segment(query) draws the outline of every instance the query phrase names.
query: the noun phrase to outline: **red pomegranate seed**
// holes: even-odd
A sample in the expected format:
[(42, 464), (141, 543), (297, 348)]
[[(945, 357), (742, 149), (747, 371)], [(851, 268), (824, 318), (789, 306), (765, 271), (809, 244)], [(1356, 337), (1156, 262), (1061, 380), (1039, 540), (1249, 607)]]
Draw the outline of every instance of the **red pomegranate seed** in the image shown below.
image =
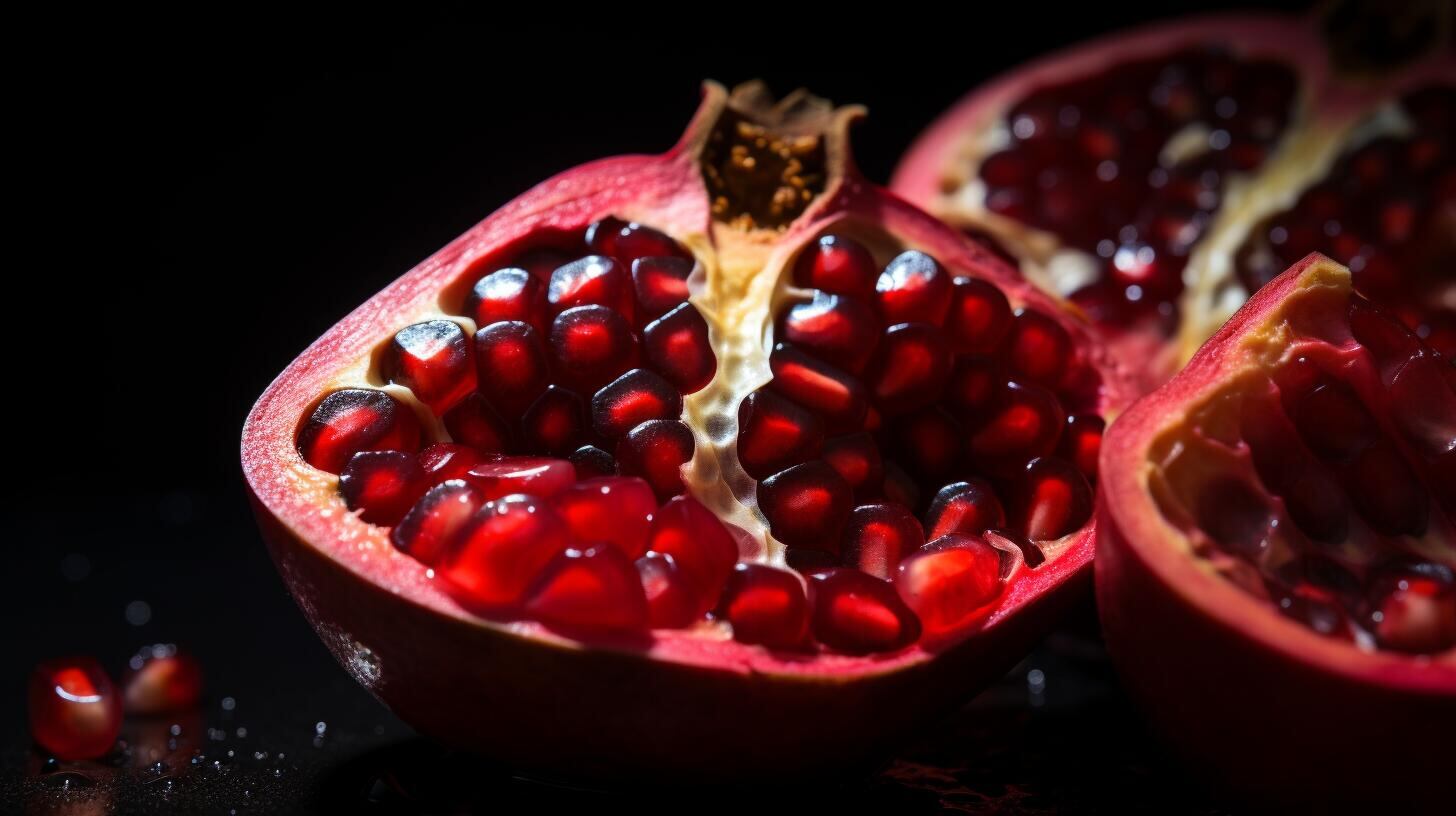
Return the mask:
[(932, 500), (927, 516), (925, 526), (929, 538), (933, 540), (952, 533), (979, 535), (989, 529), (1003, 527), (1006, 521), (1003, 507), (992, 486), (981, 478), (947, 484), (941, 488)]
[(517, 494), (486, 503), (466, 524), (456, 545), (450, 547), (437, 567), (437, 573), (461, 592), (467, 602), (477, 606), (499, 607), (517, 604), (547, 564), (571, 544), (567, 525), (552, 508), (534, 496)]
[(453, 441), (467, 445), (483, 453), (497, 453), (507, 451), (510, 435), (509, 427), (483, 395), (478, 392), (468, 396), (445, 414), (442, 420)]
[(672, 557), (663, 553), (649, 552), (634, 562), (647, 600), (649, 624), (653, 628), (685, 628), (702, 617), (702, 610), (691, 585), (678, 569)]
[(774, 536), (788, 546), (823, 550), (838, 555), (842, 530), (852, 509), (852, 494), (848, 485), (833, 468), (823, 461), (816, 460), (789, 468), (760, 482), (757, 487), (757, 500)]
[(739, 430), (737, 442), (738, 458), (745, 471), (756, 479), (761, 479), (792, 465), (799, 464), (818, 456), (823, 447), (823, 429), (816, 416), (798, 405), (771, 391), (760, 390), (749, 394), (740, 405), (738, 414)]
[(574, 254), (558, 248), (547, 246), (529, 248), (515, 256), (504, 268), (512, 267), (525, 269), (534, 278), (544, 283), (549, 280), (554, 270), (572, 260)]
[(414, 455), (400, 451), (362, 451), (353, 456), (340, 475), (339, 490), (350, 510), (360, 510), (359, 518), (368, 523), (387, 526), (396, 524), (427, 487), (425, 476)]
[(1436, 568), (1422, 572), (1404, 571), (1381, 577), (1372, 589), (1371, 614), (1372, 631), (1382, 648), (1414, 653), (1434, 654), (1456, 646), (1456, 585), (1452, 581), (1449, 571)]
[(694, 393), (706, 386), (712, 379), (716, 370), (716, 359), (709, 341), (708, 325), (692, 303), (684, 303), (645, 326), (642, 340), (644, 355), (649, 365), (669, 380), (683, 394)]
[(809, 612), (803, 584), (798, 576), (790, 572), (758, 564), (743, 563), (735, 568), (724, 590), (720, 608), (721, 616), (732, 625), (734, 639), (746, 644), (757, 644), (776, 649), (794, 649), (805, 645), (809, 628)]
[(319, 403), (299, 432), (297, 442), (300, 454), (311, 466), (337, 475), (355, 453), (368, 450), (394, 450), (413, 451), (418, 450), (421, 432), (419, 421), (413, 411), (385, 392), (371, 389), (349, 388), (332, 392)]
[(1310, 537), (1320, 541), (1334, 542), (1343, 540), (1348, 530), (1349, 502), (1326, 466), (1296, 443), (1298, 434), (1274, 399), (1249, 395), (1241, 409), (1240, 431), (1248, 447), (1260, 480), (1271, 490), (1282, 497), (1296, 525)]
[(640, 579), (632, 560), (611, 546), (595, 546), (583, 549), (568, 549), (558, 555), (546, 567), (526, 596), (525, 609), (530, 616), (547, 625), (572, 630), (639, 631), (648, 627), (648, 606)]
[(937, 400), (944, 388), (951, 366), (951, 354), (943, 334), (937, 327), (923, 323), (906, 323), (890, 327), (884, 334), (866, 373), (865, 382), (882, 413), (888, 417), (910, 412)]
[(391, 531), (391, 540), (395, 547), (426, 566), (436, 566), (456, 537), (485, 502), (482, 493), (467, 482), (459, 479), (454, 479), (435, 485), (426, 492)]
[(943, 324), (951, 304), (953, 283), (949, 274), (930, 256), (915, 250), (907, 250), (890, 261), (876, 281), (876, 293), (880, 314), (886, 326), (904, 323), (927, 323), (938, 327)]
[(960, 464), (963, 457), (960, 448), (965, 430), (946, 412), (937, 406), (932, 406), (899, 419), (894, 430), (898, 447), (895, 452), (912, 473), (930, 481), (939, 481), (945, 478)]
[(550, 366), (546, 349), (538, 333), (529, 324), (518, 321), (502, 321), (478, 330), (475, 336), (477, 379), (477, 388), (492, 406), (516, 416), (534, 401), (547, 386)]
[(527, 456), (496, 456), (485, 460), (470, 469), (464, 478), (480, 490), (485, 499), (492, 500), (511, 494), (526, 493), (542, 497), (553, 496), (562, 492), (576, 481), (576, 473), (570, 462), (561, 459)]
[(960, 418), (970, 421), (981, 419), (992, 406), (1006, 380), (1003, 364), (994, 358), (975, 356), (962, 356), (957, 359), (948, 379), (945, 395), (946, 402)]
[(501, 321), (518, 321), (528, 323), (539, 333), (544, 334), (548, 326), (548, 315), (545, 286), (540, 279), (522, 268), (504, 268), (482, 277), (473, 287), (466, 303), (467, 313), (472, 316), (479, 329)]
[(1370, 444), (1378, 433), (1374, 419), (1354, 393), (1347, 388), (1333, 383), (1323, 383), (1290, 401), (1290, 414), (1302, 438), (1316, 454), (1327, 460), (1346, 460)]
[(847, 295), (867, 300), (873, 296), (878, 272), (874, 259), (866, 248), (851, 239), (834, 235), (824, 235), (799, 257), (795, 265), (794, 282), (799, 287), (817, 289), (834, 294)]
[(122, 720), (122, 699), (106, 672), (95, 659), (88, 657), (74, 657), (41, 662), (31, 674), (28, 692), (28, 709), (31, 734), (36, 743), (60, 760), (97, 759), (111, 750), (120, 731)]
[(470, 469), (483, 460), (483, 455), (469, 446), (451, 443), (433, 443), (422, 450), (418, 455), (417, 460), (426, 484), (433, 485), (452, 479), (462, 479)]
[(1064, 460), (1054, 457), (1041, 457), (1028, 462), (1017, 490), (1017, 527), (1029, 538), (1036, 541), (1060, 538), (1078, 529), (1090, 518), (1093, 507), (1093, 493), (1086, 480), (1077, 468)]
[(781, 332), (783, 339), (798, 346), (828, 363), (853, 375), (861, 374), (874, 349), (874, 344), (868, 339), (878, 334), (879, 322), (871, 309), (859, 300), (817, 291), (811, 301), (794, 304), (784, 317)]
[(628, 264), (645, 257), (659, 256), (689, 258), (687, 251), (669, 236), (655, 229), (634, 222), (628, 223), (612, 217), (608, 217), (592, 224), (586, 232), (586, 240), (589, 248), (604, 255), (608, 255)]
[(1012, 372), (1032, 382), (1051, 387), (1056, 386), (1063, 378), (1069, 366), (1073, 351), (1071, 338), (1060, 324), (1050, 317), (1034, 309), (1017, 309), (1009, 343), (1009, 363)]
[(1350, 328), (1355, 339), (1370, 352), (1382, 370), (1384, 380), (1388, 382), (1397, 368), (1422, 351), (1418, 337), (1390, 315), (1359, 296), (1352, 296), (1348, 314)]
[(569, 458), (576, 471), (578, 478), (585, 479), (597, 477), (617, 475), (618, 471), (617, 465), (611, 454), (597, 447), (590, 445), (584, 445), (572, 453)]
[(1069, 416), (1058, 446), (1058, 454), (1074, 464), (1091, 483), (1096, 480), (1101, 441), (1105, 428), (1105, 422), (1100, 416), (1087, 414)]
[(622, 316), (606, 307), (592, 305), (568, 309), (556, 317), (552, 325), (550, 344), (558, 369), (566, 379), (566, 383), (585, 393), (592, 393), (633, 367), (638, 357), (637, 341), (628, 323)]
[(857, 495), (873, 493), (882, 486), (884, 471), (879, 448), (870, 433), (862, 432), (825, 441), (822, 457), (845, 481)]
[(843, 653), (857, 655), (897, 650), (918, 640), (920, 633), (919, 622), (888, 581), (851, 569), (835, 568), (813, 572), (808, 577), (809, 604), (812, 609), (812, 629), (815, 639), (827, 647)]
[(591, 406), (592, 424), (597, 434), (608, 440), (616, 440), (641, 423), (656, 419), (677, 419), (682, 413), (682, 396), (673, 385), (652, 371), (638, 368), (627, 371), (593, 395)]
[(1006, 473), (1031, 458), (1046, 455), (1054, 451), (1066, 421), (1062, 407), (1053, 392), (1036, 385), (1012, 381), (1007, 383), (998, 396), (997, 403), (990, 416), (970, 437), (967, 448), (972, 457), (982, 466), (995, 473)]
[(921, 507), (921, 491), (914, 481), (906, 472), (893, 462), (885, 462), (884, 467), (885, 476), (883, 490), (884, 496), (887, 501), (898, 504), (915, 511)]
[(1412, 359), (1396, 373), (1389, 387), (1390, 405), (1393, 419), (1405, 438), (1419, 451), (1428, 456), (1437, 456), (1456, 450), (1456, 387), (1451, 383), (1456, 372), (1449, 361), (1431, 354), (1424, 354)]
[(925, 544), (925, 537), (919, 522), (906, 507), (896, 504), (867, 504), (854, 509), (849, 518), (844, 537), (842, 563), (879, 579), (890, 579), (899, 561)]
[(654, 320), (688, 300), (690, 295), (687, 282), (695, 263), (689, 259), (670, 257), (644, 257), (633, 262), (631, 269), (637, 301), (637, 314), (639, 322), (645, 323)]
[(646, 551), (653, 516), (658, 505), (651, 486), (644, 480), (636, 477), (608, 476), (577, 482), (554, 499), (554, 506), (579, 544), (605, 543), (615, 547), (630, 559), (638, 558)]
[(660, 501), (682, 493), (686, 490), (682, 476), (682, 467), (693, 459), (695, 440), (692, 432), (685, 423), (677, 420), (651, 420), (639, 424), (618, 442), (616, 453), (618, 468), (623, 475), (640, 476), (649, 483)]
[(587, 432), (586, 413), (583, 401), (576, 393), (559, 386), (551, 385), (531, 404), (521, 419), (522, 439), (527, 449), (555, 455), (564, 455), (574, 450), (582, 444)]
[(1011, 308), (1004, 294), (994, 285), (979, 278), (962, 277), (955, 279), (945, 328), (953, 350), (958, 353), (988, 355), (996, 352), (1011, 329), (1013, 317)]
[(615, 311), (630, 323), (635, 312), (635, 290), (626, 267), (611, 258), (599, 255), (589, 255), (566, 264), (553, 271), (547, 290), (548, 305), (554, 314), (574, 307), (590, 305), (599, 305)]
[(694, 590), (695, 607), (705, 612), (715, 603), (738, 558), (738, 547), (731, 534), (713, 513), (691, 496), (681, 495), (666, 501), (654, 515), (649, 550), (670, 556)]
[(1382, 441), (1371, 445), (1355, 457), (1346, 473), (1346, 490), (1360, 515), (1377, 531), (1392, 536), (1406, 535), (1419, 536), (1425, 533), (1428, 520), (1429, 495), (1408, 464), (1392, 444)]
[(407, 326), (395, 334), (382, 362), (383, 372), (390, 382), (409, 388), (418, 398), (438, 413), (454, 404), (475, 389), (475, 374), (469, 339), (459, 325), (450, 320), (432, 320)]
[(842, 433), (862, 429), (868, 405), (864, 389), (857, 379), (789, 345), (781, 343), (776, 345), (770, 359), (773, 378), (767, 387), (815, 413), (821, 418), (827, 433)]
[(123, 697), (126, 713), (131, 715), (150, 716), (191, 709), (197, 705), (202, 691), (202, 672), (200, 664), (193, 656), (178, 650), (174, 644), (156, 644), (143, 648), (129, 660), (127, 670), (123, 677)]
[(1001, 594), (1001, 553), (980, 537), (953, 534), (931, 541), (920, 551), (905, 558), (897, 568), (893, 582), (901, 598), (917, 617), (926, 635), (933, 637), (953, 631), (984, 617), (990, 604)]

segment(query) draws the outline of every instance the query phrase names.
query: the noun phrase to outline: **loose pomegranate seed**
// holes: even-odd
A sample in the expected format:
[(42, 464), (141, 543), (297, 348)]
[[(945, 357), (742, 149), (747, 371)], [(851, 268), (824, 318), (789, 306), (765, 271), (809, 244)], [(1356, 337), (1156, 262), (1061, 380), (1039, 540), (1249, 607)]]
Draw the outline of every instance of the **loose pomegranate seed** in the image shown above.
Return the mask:
[(503, 321), (518, 321), (527, 323), (543, 336), (549, 325), (545, 286), (541, 280), (523, 268), (504, 268), (482, 277), (473, 287), (467, 301), (466, 310), (479, 328)]
[(823, 448), (823, 429), (818, 419), (810, 412), (773, 392), (760, 390), (749, 394), (740, 405), (738, 415), (739, 428), (737, 447), (739, 462), (750, 476), (761, 479), (790, 466), (802, 463), (817, 456)]
[(894, 583), (901, 598), (917, 617), (926, 635), (934, 637), (956, 630), (983, 617), (1002, 590), (1000, 552), (980, 537), (954, 534), (930, 541), (922, 550), (904, 559), (897, 568)]
[(577, 306), (598, 305), (611, 309), (631, 323), (635, 309), (634, 287), (626, 267), (611, 258), (599, 255), (590, 255), (561, 266), (553, 272), (547, 290), (547, 299), (552, 313), (558, 313)]
[(873, 296), (878, 273), (875, 262), (868, 250), (851, 239), (834, 235), (824, 235), (801, 255), (795, 265), (794, 281), (797, 286), (821, 290), (835, 294), (851, 296), (867, 300)]
[(932, 500), (925, 525), (929, 538), (933, 540), (952, 533), (979, 535), (990, 529), (1005, 526), (1005, 515), (1003, 506), (990, 484), (980, 478), (944, 485)]
[(512, 414), (519, 414), (547, 387), (550, 367), (545, 346), (535, 329), (522, 321), (503, 321), (481, 328), (475, 335), (476, 360), (478, 388), (492, 406)]
[(946, 391), (946, 402), (956, 414), (964, 420), (973, 422), (984, 418), (985, 413), (992, 408), (1006, 380), (1004, 368), (1001, 362), (993, 358), (976, 356), (962, 356), (957, 359), (948, 381)]
[(629, 264), (641, 258), (652, 256), (688, 257), (687, 252), (673, 239), (660, 231), (634, 222), (628, 223), (612, 217), (608, 217), (592, 224), (586, 232), (586, 242), (591, 249), (604, 255), (609, 255)]
[(865, 382), (882, 413), (887, 417), (907, 413), (936, 401), (940, 396), (950, 371), (951, 355), (945, 337), (937, 327), (923, 323), (906, 323), (892, 326), (884, 334), (866, 373)]
[(1047, 455), (1054, 451), (1066, 421), (1062, 407), (1054, 394), (1047, 389), (1031, 384), (1012, 381), (1007, 383), (998, 396), (997, 405), (990, 416), (970, 437), (966, 448), (975, 461), (992, 473), (1001, 474), (1010, 472), (1020, 463), (1034, 457)]
[(592, 305), (568, 309), (554, 319), (550, 338), (552, 351), (558, 368), (570, 386), (574, 386), (584, 393), (592, 393), (633, 367), (638, 355), (637, 342), (628, 323), (622, 316), (606, 307)]
[(30, 732), (36, 743), (61, 760), (96, 759), (110, 751), (119, 733), (122, 719), (122, 700), (106, 672), (96, 660), (87, 656), (42, 662), (36, 667), (30, 677), (28, 697)]
[(1401, 570), (1381, 576), (1375, 581), (1371, 593), (1371, 629), (1382, 648), (1421, 654), (1434, 654), (1456, 646), (1456, 586), (1449, 569), (1434, 566), (1421, 570)]
[(905, 506), (891, 503), (863, 505), (854, 509), (849, 518), (844, 537), (842, 563), (880, 579), (890, 579), (896, 567), (904, 557), (917, 550), (925, 543), (925, 537), (919, 522)]
[(939, 407), (931, 406), (899, 419), (894, 430), (894, 437), (898, 444), (897, 454), (903, 457), (902, 461), (913, 473), (930, 482), (943, 481), (963, 459), (959, 449), (965, 431), (949, 414)]
[(1090, 518), (1093, 507), (1093, 494), (1085, 479), (1077, 468), (1064, 460), (1054, 457), (1033, 458), (1027, 465), (1017, 490), (1017, 510), (1018, 528), (1033, 540), (1046, 540), (1059, 538), (1080, 528)]
[(422, 401), (438, 413), (451, 406), (475, 389), (475, 374), (469, 339), (459, 325), (449, 320), (432, 320), (407, 326), (395, 334), (382, 363), (384, 374), (393, 383), (407, 387)]
[(858, 380), (827, 364), (786, 344), (776, 344), (770, 359), (773, 377), (767, 388), (790, 399), (818, 415), (823, 422), (827, 433), (845, 433), (863, 428), (868, 405), (864, 389)]
[(634, 369), (623, 374), (597, 392), (592, 399), (591, 411), (593, 429), (603, 438), (613, 440), (620, 438), (633, 428), (644, 422), (656, 419), (677, 419), (682, 413), (682, 396), (673, 385), (654, 372), (644, 369)]
[(691, 303), (683, 303), (647, 325), (643, 335), (643, 351), (648, 364), (663, 375), (684, 394), (690, 394), (702, 389), (711, 381), (716, 370), (716, 359), (709, 342), (708, 326), (701, 315)]
[(483, 395), (477, 392), (468, 396), (445, 414), (443, 418), (444, 424), (452, 439), (483, 453), (504, 453), (508, 448), (511, 436), (509, 427)]
[(721, 616), (732, 625), (734, 639), (746, 644), (757, 644), (776, 649), (797, 649), (805, 644), (809, 628), (809, 611), (804, 588), (799, 577), (793, 573), (757, 564), (743, 563), (735, 568), (724, 590), (720, 608)]
[(757, 487), (758, 506), (768, 521), (773, 535), (788, 546), (822, 550), (837, 554), (840, 546), (841, 533), (852, 508), (852, 492), (844, 479), (827, 463), (817, 460), (789, 468), (760, 482)]
[(731, 534), (712, 512), (691, 496), (677, 496), (661, 505), (654, 517), (649, 547), (651, 551), (670, 556), (694, 590), (695, 618), (709, 610), (716, 601), (738, 558), (738, 547)]
[(856, 655), (897, 650), (918, 640), (920, 632), (919, 622), (889, 582), (852, 569), (830, 569), (811, 573), (808, 577), (809, 602), (812, 609), (812, 629), (816, 640), (835, 651)]
[(1009, 343), (1009, 361), (1012, 372), (1032, 382), (1053, 388), (1063, 379), (1069, 366), (1073, 351), (1071, 339), (1064, 328), (1049, 316), (1032, 309), (1017, 309)]
[(478, 489), (461, 479), (452, 479), (440, 483), (429, 489), (414, 505), (391, 531), (390, 538), (395, 547), (426, 566), (436, 566), (459, 533), (485, 503), (485, 498)]
[(905, 323), (927, 323), (938, 327), (943, 324), (951, 304), (952, 280), (942, 267), (930, 256), (914, 250), (907, 250), (890, 261), (876, 282), (876, 292), (880, 315), (886, 325)]
[(647, 600), (649, 625), (653, 628), (685, 628), (701, 618), (702, 612), (693, 588), (689, 582), (678, 569), (672, 557), (663, 553), (649, 552), (634, 562)]
[(574, 484), (555, 498), (554, 506), (578, 542), (597, 542), (609, 544), (631, 559), (639, 558), (646, 550), (653, 516), (658, 505), (651, 486), (642, 479), (633, 477), (609, 476), (585, 480)]
[(190, 709), (197, 705), (201, 695), (202, 681), (201, 666), (194, 657), (178, 650), (174, 644), (156, 644), (143, 648), (129, 660), (127, 673), (123, 676), (123, 696), (126, 712), (131, 715), (149, 716)]
[(695, 448), (695, 440), (692, 432), (685, 423), (677, 420), (650, 420), (635, 427), (617, 444), (616, 455), (618, 468), (623, 475), (640, 476), (648, 482), (660, 500), (683, 493), (685, 489), (681, 468), (692, 460)]
[(398, 450), (411, 451), (418, 450), (421, 430), (418, 418), (410, 409), (385, 392), (371, 389), (349, 388), (332, 392), (319, 403), (298, 433), (297, 444), (301, 455), (311, 466), (337, 475), (355, 453), (368, 450)]
[(631, 560), (612, 546), (595, 546), (584, 549), (567, 549), (546, 566), (540, 577), (528, 592), (525, 607), (527, 613), (544, 624), (570, 630), (640, 631), (648, 627), (648, 606), (639, 576)]
[(398, 451), (361, 451), (353, 456), (340, 474), (339, 491), (350, 510), (360, 510), (359, 518), (368, 523), (388, 526), (396, 523), (427, 488), (425, 476), (414, 455)]
[(862, 432), (825, 441), (822, 458), (842, 477), (856, 495), (869, 494), (880, 489), (883, 482), (884, 470), (879, 448), (870, 434)]
[(435, 443), (428, 446), (418, 454), (417, 460), (426, 484), (433, 485), (452, 479), (462, 479), (469, 470), (483, 460), (483, 456), (470, 446), (451, 443)]
[(1004, 294), (994, 285), (978, 278), (960, 277), (955, 280), (945, 328), (953, 350), (958, 353), (988, 355), (996, 352), (1011, 329), (1013, 317), (1011, 308)]
[(587, 431), (586, 409), (583, 400), (574, 392), (557, 385), (550, 385), (531, 405), (522, 417), (521, 424), (522, 430), (521, 437), (528, 449), (556, 455), (564, 455), (579, 447), (585, 439)]
[(687, 280), (694, 266), (693, 261), (684, 258), (666, 257), (644, 257), (632, 262), (632, 276), (637, 299), (637, 313), (639, 321), (645, 323), (654, 320), (683, 303), (687, 302), (690, 295)]
[(579, 478), (585, 479), (603, 476), (617, 475), (618, 469), (612, 455), (601, 449), (591, 445), (586, 445), (579, 448), (570, 455), (569, 459), (573, 465)]
[(576, 481), (576, 473), (570, 462), (561, 459), (525, 456), (497, 456), (485, 460), (470, 469), (464, 478), (478, 489), (487, 500), (493, 500), (510, 494), (525, 493), (542, 497), (555, 496), (570, 487)]
[(449, 548), (436, 568), (439, 575), (461, 592), (465, 601), (475, 606), (497, 608), (517, 604), (547, 564), (571, 544), (568, 526), (552, 508), (534, 496), (517, 494), (504, 497), (487, 503), (467, 522), (456, 545)]
[(1058, 454), (1074, 464), (1090, 482), (1096, 481), (1098, 460), (1102, 436), (1105, 429), (1105, 421), (1099, 416), (1087, 414), (1069, 416), (1058, 446)]
[(816, 291), (811, 301), (795, 304), (784, 317), (781, 329), (783, 339), (800, 347), (828, 363), (853, 375), (861, 374), (874, 349), (874, 344), (866, 340), (878, 332), (879, 322), (871, 309), (860, 300)]

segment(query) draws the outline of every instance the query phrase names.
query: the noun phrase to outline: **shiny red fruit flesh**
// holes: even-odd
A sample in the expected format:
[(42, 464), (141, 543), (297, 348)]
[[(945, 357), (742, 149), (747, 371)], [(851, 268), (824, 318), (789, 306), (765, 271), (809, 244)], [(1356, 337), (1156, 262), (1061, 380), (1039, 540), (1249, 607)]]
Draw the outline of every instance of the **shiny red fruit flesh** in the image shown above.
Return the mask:
[(98, 758), (111, 750), (120, 731), (122, 716), (122, 702), (120, 694), (98, 662), (88, 656), (43, 662), (33, 670), (29, 683), (28, 709), (31, 737), (45, 750), (61, 759), (73, 760)]

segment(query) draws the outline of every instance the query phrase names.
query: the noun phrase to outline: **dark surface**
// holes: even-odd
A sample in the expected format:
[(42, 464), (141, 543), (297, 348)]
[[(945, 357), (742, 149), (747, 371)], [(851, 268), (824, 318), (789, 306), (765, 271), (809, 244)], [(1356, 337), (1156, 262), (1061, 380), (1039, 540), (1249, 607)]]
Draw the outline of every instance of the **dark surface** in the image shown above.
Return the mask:
[[(251, 523), (236, 456), (239, 429), (250, 403), (293, 356), (350, 308), (532, 183), (593, 157), (668, 148), (695, 107), (701, 76), (732, 83), (761, 76), (780, 93), (802, 84), (840, 102), (866, 102), (872, 116), (856, 133), (859, 163), (871, 179), (886, 181), (897, 155), (934, 116), (973, 84), (1032, 55), (1143, 18), (1136, 8), (1018, 11), (951, 24), (933, 19), (878, 22), (839, 34), (816, 34), (814, 20), (780, 20), (746, 43), (731, 32), (771, 13), (725, 10), (723, 29), (602, 34), (594, 24), (512, 32), (452, 14), (417, 23), (384, 18), (262, 22), (155, 19), (64, 21), (25, 33), (12, 131), (24, 144), (10, 156), (21, 177), (9, 309), (22, 319), (10, 348), (12, 490), (8, 502), (6, 656), (0, 680), (0, 812), (458, 812), (518, 801), (599, 804), (604, 796), (641, 801), (643, 790), (606, 794), (519, 782), (421, 742), (337, 668), (288, 598)], [(910, 811), (944, 808), (1003, 813), (1137, 811), (1208, 812), (1129, 710), (1091, 636), (1065, 634), (876, 777), (845, 784), (829, 797)], [(208, 676), (204, 708), (184, 721), (176, 750), (128, 725), (134, 770), (86, 767), (93, 788), (58, 794), (25, 736), (22, 684), (42, 656), (90, 652), (118, 671), (140, 644), (176, 640), (200, 658)], [(823, 787), (770, 795), (822, 804)], [(1029, 692), (1028, 669), (1045, 671), (1045, 693)], [(168, 754), (163, 772), (144, 771), (154, 749)], [(667, 803), (697, 802), (697, 794), (671, 793)]]

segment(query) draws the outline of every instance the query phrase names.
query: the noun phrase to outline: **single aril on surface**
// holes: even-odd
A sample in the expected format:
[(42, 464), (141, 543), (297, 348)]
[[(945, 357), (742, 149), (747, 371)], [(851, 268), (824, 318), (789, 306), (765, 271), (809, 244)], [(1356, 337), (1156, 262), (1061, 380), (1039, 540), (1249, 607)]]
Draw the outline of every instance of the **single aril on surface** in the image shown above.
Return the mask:
[(119, 691), (100, 664), (89, 656), (42, 661), (31, 673), (28, 691), (28, 712), (31, 737), (46, 751), (63, 760), (95, 759), (109, 753), (116, 741), (122, 722), (122, 699)]
[(1354, 3), (1328, 4), (1325, 15), (1233, 14), (1175, 20), (1116, 33), (1041, 58), (976, 88), (933, 123), (901, 159), (891, 189), (969, 233), (992, 240), (1034, 281), (1075, 301), (1099, 324), (1118, 358), (1139, 362), (1144, 389), (1168, 378), (1251, 292), (1314, 250), (1350, 266), (1357, 291), (1392, 310), (1407, 327), (1449, 357), (1456, 352), (1456, 303), (1453, 299), (1452, 209), (1456, 202), (1456, 59), (1449, 40), (1453, 15), (1449, 2), (1417, 3), (1394, 15), (1349, 14)]
[(1390, 313), (1354, 291), (1351, 271), (1316, 253), (1304, 259), (1258, 292), (1170, 383), (1141, 399), (1110, 427), (1100, 452), (1096, 576), (1098, 602), (1108, 647), (1127, 685), (1162, 732), (1214, 781), (1263, 801), (1299, 802), (1301, 807), (1376, 808), (1393, 800), (1432, 812), (1448, 807), (1450, 739), (1456, 724), (1456, 367)]
[(258, 401), (244, 431), (244, 465), (263, 529), (292, 593), (346, 669), (422, 732), (524, 768), (559, 774), (756, 780), (835, 770), (864, 761), (999, 675), (1089, 582), (1096, 440), (1130, 393), (1130, 382), (1070, 306), (1041, 292), (984, 247), (861, 180), (848, 157), (848, 124), (860, 114), (799, 93), (775, 104), (757, 84), (730, 94), (713, 84), (681, 143), (664, 156), (609, 159), (562, 174), (488, 218), (333, 328), (292, 364)]
[(171, 644), (155, 644), (141, 648), (129, 661), (122, 679), (123, 698), (128, 715), (152, 716), (188, 710), (198, 705), (202, 690), (202, 673), (200, 664), (193, 656)]

